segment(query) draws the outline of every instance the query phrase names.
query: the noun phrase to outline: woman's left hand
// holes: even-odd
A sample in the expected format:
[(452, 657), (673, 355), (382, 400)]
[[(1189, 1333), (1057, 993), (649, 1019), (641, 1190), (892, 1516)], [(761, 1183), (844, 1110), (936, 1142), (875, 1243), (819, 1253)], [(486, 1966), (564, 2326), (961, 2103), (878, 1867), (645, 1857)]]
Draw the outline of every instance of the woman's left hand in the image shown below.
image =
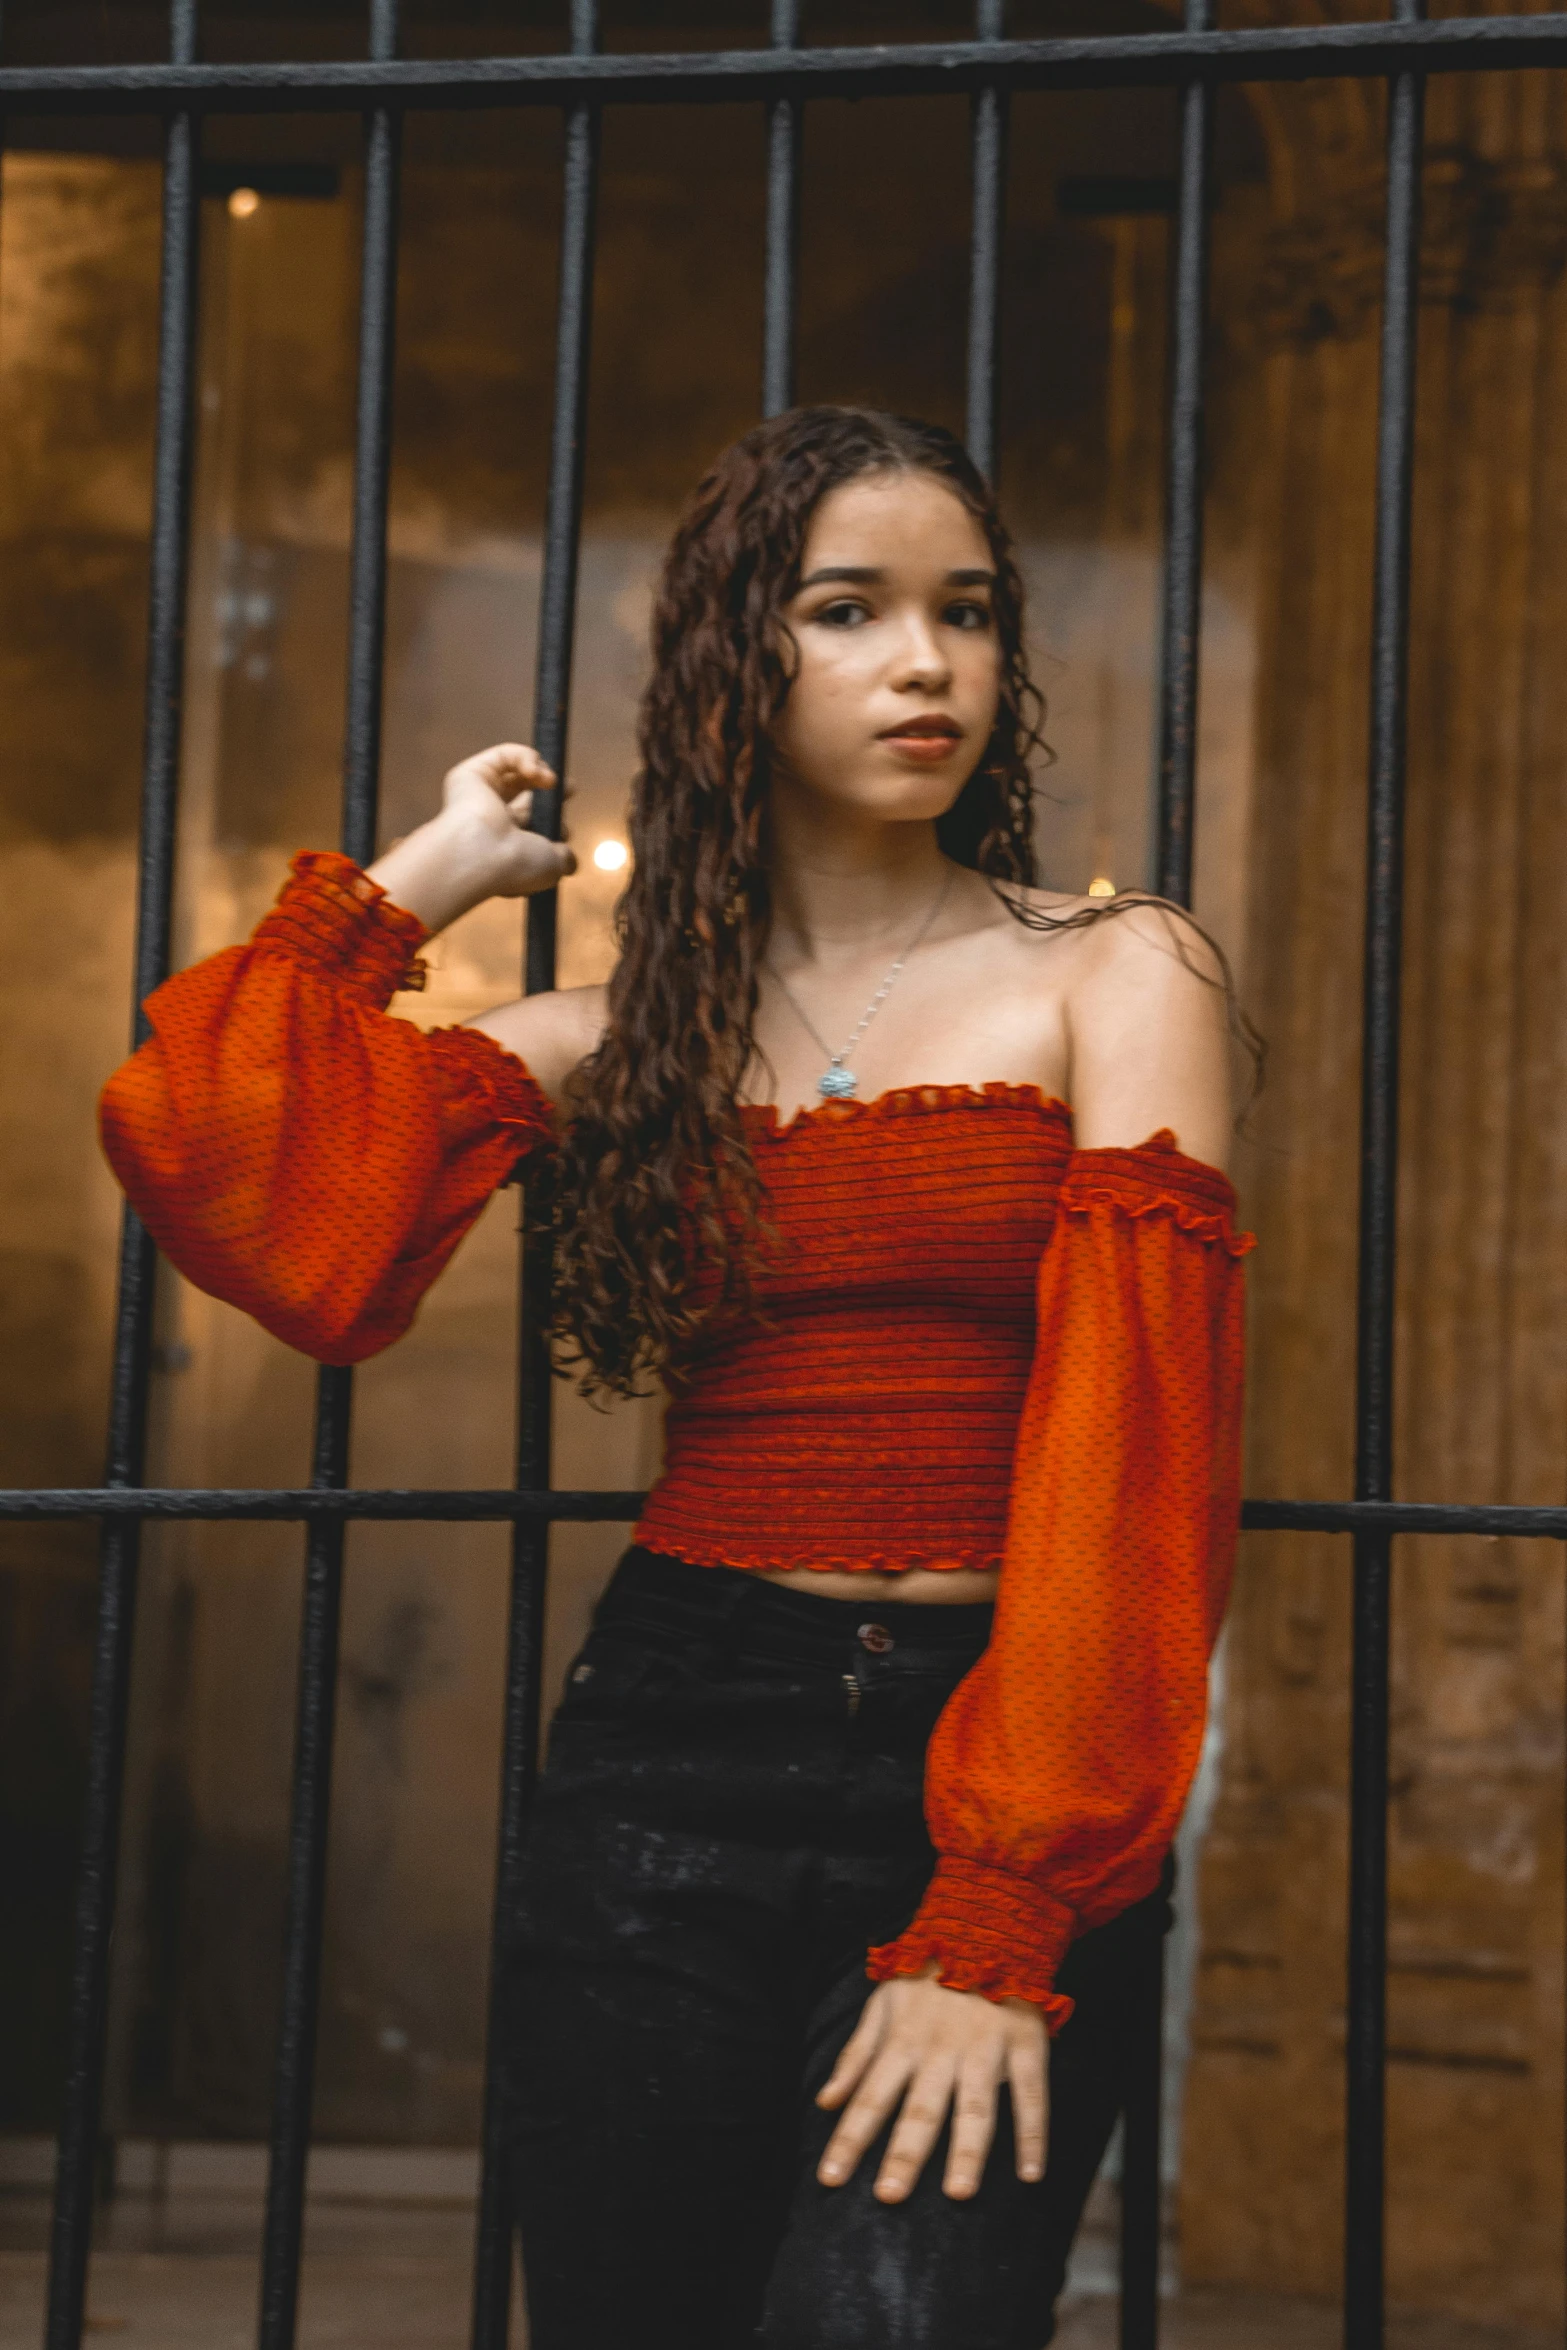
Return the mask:
[(912, 2191), (951, 2108), (953, 2119), (943, 2183), (946, 2195), (963, 2200), (977, 2193), (995, 2130), (998, 2088), (1010, 2086), (1018, 2177), (1037, 2181), (1044, 2170), (1048, 2105), (1048, 2041), (1041, 2010), (1019, 1999), (992, 2001), (979, 1994), (950, 1989), (930, 1975), (892, 1979), (876, 1987), (816, 2102), (824, 2108), (846, 2107), (818, 2167), (817, 2178), (829, 2187), (844, 2183), (901, 2100), (901, 2108), (872, 2191), (882, 2202), (900, 2202)]

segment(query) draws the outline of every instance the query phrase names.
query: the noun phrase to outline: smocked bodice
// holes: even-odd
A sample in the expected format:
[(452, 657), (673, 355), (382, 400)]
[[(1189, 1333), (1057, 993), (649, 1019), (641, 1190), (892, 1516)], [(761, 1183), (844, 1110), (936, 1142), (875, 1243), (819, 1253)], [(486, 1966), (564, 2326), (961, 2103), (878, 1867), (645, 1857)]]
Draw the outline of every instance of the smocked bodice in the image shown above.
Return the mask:
[[(1071, 1148), (1070, 1113), (1031, 1086), (899, 1090), (866, 1103), (830, 1103), (781, 1124), (770, 1109), (746, 1113), (774, 1239), (761, 1255), (754, 1316), (721, 1319), (678, 1367), (667, 1421), (665, 1469), (637, 1531), (642, 1543), (710, 1563), (828, 1567), (991, 1566), (999, 1561), (1018, 1416), (1033, 1354), (1035, 1277)], [(711, 1302), (712, 1282), (695, 1268), (697, 1301)]]

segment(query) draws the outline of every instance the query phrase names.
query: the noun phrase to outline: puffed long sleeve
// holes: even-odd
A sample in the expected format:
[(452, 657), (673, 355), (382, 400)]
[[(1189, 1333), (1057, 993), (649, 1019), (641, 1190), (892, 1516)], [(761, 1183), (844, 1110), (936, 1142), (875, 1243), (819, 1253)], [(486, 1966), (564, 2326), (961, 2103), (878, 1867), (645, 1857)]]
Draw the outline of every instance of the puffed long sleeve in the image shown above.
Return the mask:
[(1069, 1942), (1154, 1890), (1198, 1761), (1204, 1728), (1208, 1660), (1226, 1605), (1239, 1519), (1243, 1352), (1243, 1255), (1252, 1243), (1233, 1228), (1234, 1192), (1221, 1172), (1184, 1156), (1164, 1131), (1139, 1148), (1079, 1150), (1071, 1159), (1039, 1272), (1036, 1354), (1019, 1430), (994, 1631), (988, 1651), (950, 1699), (928, 1749), (925, 1809), (939, 1861), (920, 1911), (900, 1938), (870, 1953), (877, 1979), (936, 1968), (952, 1987), (1035, 2001), (1054, 2031), (1072, 2007), (1052, 1986)]
[(163, 983), (146, 1003), (153, 1034), (107, 1084), (99, 1109), (103, 1147), (126, 1193), (166, 1256), (197, 1286), (241, 1308), (282, 1340), (324, 1363), (349, 1364), (380, 1351), (407, 1330), (421, 1298), (493, 1192), (553, 1131), (549, 1102), (522, 1063), (482, 1032), (461, 1027), (427, 1032), (385, 1013), (392, 994), (407, 982), (424, 930), (346, 857), (307, 851), (249, 943), (214, 955)]

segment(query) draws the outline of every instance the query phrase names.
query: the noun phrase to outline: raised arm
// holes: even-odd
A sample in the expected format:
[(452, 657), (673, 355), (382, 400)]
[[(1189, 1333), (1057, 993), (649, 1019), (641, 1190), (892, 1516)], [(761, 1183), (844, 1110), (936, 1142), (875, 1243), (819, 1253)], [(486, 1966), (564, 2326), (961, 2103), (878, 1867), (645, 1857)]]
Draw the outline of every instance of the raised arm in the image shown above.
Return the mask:
[(550, 779), (533, 752), (508, 744), (467, 761), (447, 778), (443, 811), (365, 873), (343, 856), (306, 852), (252, 939), (174, 976), (148, 1000), (151, 1037), (110, 1081), (100, 1106), (104, 1147), (128, 1195), (168, 1257), (197, 1285), (243, 1308), (276, 1335), (322, 1362), (356, 1362), (396, 1339), (492, 1191), (552, 1133), (551, 1101), (591, 1040), (591, 1010), (570, 998), (535, 998), (510, 1025), (537, 1067), (474, 1026), (426, 1032), (385, 1014), (392, 993), (421, 979), (416, 952), (429, 934), (490, 894), (529, 895), (572, 869), (571, 851), (525, 831), (529, 784)]

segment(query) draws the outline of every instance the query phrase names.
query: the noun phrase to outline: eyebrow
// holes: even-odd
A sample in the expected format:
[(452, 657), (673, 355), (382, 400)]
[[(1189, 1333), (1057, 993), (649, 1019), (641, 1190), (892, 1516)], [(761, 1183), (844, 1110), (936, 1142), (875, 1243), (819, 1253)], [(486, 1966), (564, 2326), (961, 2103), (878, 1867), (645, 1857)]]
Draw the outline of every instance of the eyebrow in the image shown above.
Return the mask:
[[(834, 566), (820, 568), (801, 581), (799, 592), (826, 583), (873, 585), (884, 583), (887, 575), (883, 569), (875, 567)], [(945, 575), (944, 585), (995, 587), (997, 575), (987, 568), (955, 569)]]

